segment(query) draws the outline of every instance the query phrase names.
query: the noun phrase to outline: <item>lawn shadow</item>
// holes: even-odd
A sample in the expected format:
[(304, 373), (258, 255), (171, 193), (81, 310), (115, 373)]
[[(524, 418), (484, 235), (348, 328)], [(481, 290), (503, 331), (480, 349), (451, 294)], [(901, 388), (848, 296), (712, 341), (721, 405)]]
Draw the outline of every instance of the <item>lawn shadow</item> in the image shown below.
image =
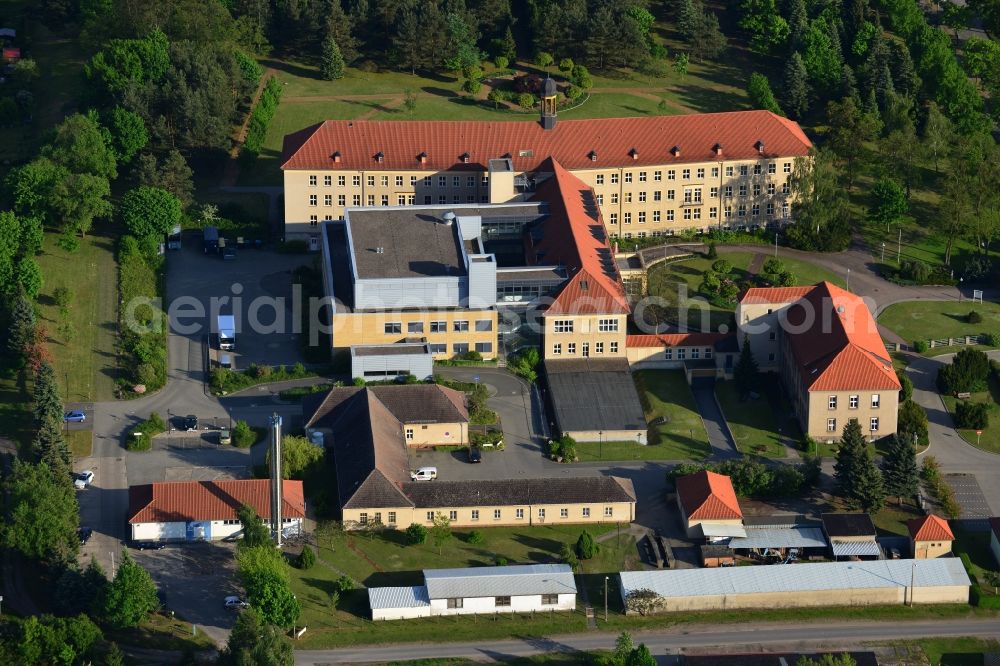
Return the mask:
[(446, 98), (453, 98), (458, 97), (458, 93), (452, 90), (430, 86), (425, 86), (420, 89), (429, 94)]
[(651, 111), (645, 109), (641, 109), (637, 107), (628, 105), (624, 105), (623, 108), (637, 115), (652, 115)]
[(260, 60), (260, 64), (266, 68), (270, 68), (279, 72), (283, 72), (293, 76), (316, 80), (322, 80), (318, 70), (309, 68), (289, 62), (270, 59)]
[(386, 529), (379, 532), (377, 536), (381, 541), (400, 546), (406, 546), (410, 544), (405, 530), (391, 529)]
[[(562, 542), (554, 539), (540, 538), (522, 534), (517, 534), (512, 537), (514, 541), (526, 546), (542, 550), (547, 552), (540, 554), (545, 558), (552, 558), (558, 554), (562, 546)], [(537, 553), (530, 553), (529, 556), (538, 555)]]

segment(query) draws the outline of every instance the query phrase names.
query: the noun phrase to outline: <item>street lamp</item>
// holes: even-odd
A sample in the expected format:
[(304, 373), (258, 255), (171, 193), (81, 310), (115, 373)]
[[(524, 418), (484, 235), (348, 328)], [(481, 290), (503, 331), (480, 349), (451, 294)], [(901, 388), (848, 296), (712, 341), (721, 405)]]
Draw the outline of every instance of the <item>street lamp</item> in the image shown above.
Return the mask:
[(886, 245), (884, 241), (881, 244), (881, 262), (884, 263), (884, 259), (885, 249)]
[(603, 430), (599, 431), (599, 457), (602, 461), (603, 459)]
[(608, 620), (608, 585), (609, 577), (605, 575), (605, 588), (604, 592), (605, 612), (605, 622), (609, 621)]
[(846, 291), (850, 291), (849, 283), (850, 279), (850, 268), (847, 268), (846, 285)]

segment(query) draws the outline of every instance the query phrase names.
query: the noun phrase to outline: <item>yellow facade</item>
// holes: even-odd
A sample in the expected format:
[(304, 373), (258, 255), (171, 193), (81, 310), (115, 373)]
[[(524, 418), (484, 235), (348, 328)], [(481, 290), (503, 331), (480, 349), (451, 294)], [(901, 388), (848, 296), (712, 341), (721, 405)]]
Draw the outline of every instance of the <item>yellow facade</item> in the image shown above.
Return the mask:
[(831, 442), (840, 439), (848, 422), (853, 419), (858, 421), (865, 436), (874, 439), (895, 433), (897, 426), (898, 400), (898, 391), (891, 390), (881, 391), (810, 391), (797, 398), (805, 401), (807, 418), (806, 423), (807, 434), (814, 439)]
[(415, 447), (445, 445), (465, 445), (469, 444), (468, 431), (468, 423), (454, 422), (456, 423), (403, 423), (404, 438), (408, 447)]
[(332, 341), (335, 350), (346, 350), (355, 345), (373, 345), (392, 344), (414, 339), (426, 339), (436, 360), (448, 359), (466, 352), (478, 351), (484, 359), (495, 359), (497, 352), (497, 311), (481, 310), (341, 312), (333, 315), (332, 330)]
[(951, 554), (952, 550), (952, 543), (949, 539), (942, 541), (913, 541), (913, 555), (914, 559), (929, 559), (947, 556)]
[(787, 307), (788, 303), (744, 304), (737, 305), (736, 315), (739, 331), (739, 343), (741, 347), (744, 342), (744, 334), (749, 340), (754, 357), (761, 371), (776, 371), (780, 366), (781, 355), (780, 338), (781, 323), (779, 317), (779, 311)]
[(343, 509), (343, 522), (346, 529), (357, 529), (368, 522), (376, 522), (387, 527), (403, 529), (414, 523), (432, 527), (435, 516), (439, 514), (449, 519), (451, 527), (506, 527), (530, 525), (571, 524), (630, 523), (634, 518), (634, 504), (627, 502), (595, 503), (585, 504), (574, 503), (560, 504), (415, 508), (409, 507), (366, 509)]
[(569, 315), (553, 314), (544, 317), (544, 358), (549, 359), (596, 358), (620, 358), (626, 356), (626, 344), (627, 316), (615, 314), (587, 315)]
[[(756, 227), (789, 218), (791, 197), (788, 179), (794, 169), (794, 157), (750, 160), (726, 160), (721, 157), (716, 161), (663, 165), (570, 170), (593, 189), (608, 233), (625, 239), (672, 235), (688, 229)], [(485, 171), (371, 170), (284, 170), (286, 237), (318, 235), (318, 222), (342, 219), (346, 207), (414, 204), (454, 205), (491, 202), (489, 178)]]

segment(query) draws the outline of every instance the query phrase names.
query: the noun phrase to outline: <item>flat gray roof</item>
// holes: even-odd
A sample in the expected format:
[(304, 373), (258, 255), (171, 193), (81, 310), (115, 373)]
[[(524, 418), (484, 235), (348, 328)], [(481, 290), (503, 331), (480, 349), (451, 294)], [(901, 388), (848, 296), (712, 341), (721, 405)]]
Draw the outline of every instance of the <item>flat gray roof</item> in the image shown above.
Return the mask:
[(941, 558), (916, 560), (906, 559), (851, 562), (813, 563), (704, 569), (620, 572), (623, 598), (632, 590), (647, 588), (666, 598), (710, 596), (886, 588), (904, 588), (910, 586), (911, 574), (916, 587), (970, 586), (970, 580), (959, 558)]
[(346, 212), (346, 223), (349, 229), (356, 272), (359, 279), (382, 279), (424, 277), (461, 276), (466, 273), (457, 222), (445, 223), (440, 216), (448, 211), (419, 210), (395, 207), (352, 209)]
[(545, 366), (557, 423), (561, 431), (599, 431), (646, 430), (647, 426), (637, 391), (626, 359), (575, 359), (571, 360), (546, 360)]
[(540, 564), (466, 568), (423, 570), (427, 592), (429, 599), (504, 596), (518, 596), (542, 594), (575, 594), (577, 590), (572, 570), (567, 564)]
[(353, 355), (362, 357), (373, 356), (386, 356), (417, 355), (430, 354), (429, 347), (426, 343), (393, 343), (395, 344), (375, 345), (358, 345), (350, 347)]
[(407, 587), (394, 587), (368, 588), (369, 603), (371, 609), (386, 609), (419, 607), (430, 606), (426, 586), (409, 586)]
[(730, 541), (729, 548), (734, 549), (779, 548), (824, 548), (828, 545), (821, 527), (791, 527), (789, 528), (763, 529), (755, 528), (747, 529), (743, 538), (735, 538)]

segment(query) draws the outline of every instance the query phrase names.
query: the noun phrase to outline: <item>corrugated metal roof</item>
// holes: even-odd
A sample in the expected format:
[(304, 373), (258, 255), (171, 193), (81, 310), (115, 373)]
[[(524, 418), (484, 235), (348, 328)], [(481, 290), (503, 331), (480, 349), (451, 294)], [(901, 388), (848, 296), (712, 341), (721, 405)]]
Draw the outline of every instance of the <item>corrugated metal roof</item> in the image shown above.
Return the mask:
[(564, 564), (540, 564), (491, 567), (423, 570), (429, 599), (486, 597), (493, 596), (516, 596), (540, 594), (575, 594), (577, 590), (571, 568)]
[(372, 610), (381, 609), (408, 608), (429, 606), (429, 600), (426, 587), (422, 586), (413, 586), (411, 587), (394, 587), (368, 588), (369, 603)]
[(747, 529), (745, 538), (735, 538), (730, 541), (729, 548), (734, 549), (777, 548), (825, 548), (827, 543), (821, 527), (793, 527), (785, 529)]
[(834, 556), (837, 557), (848, 557), (853, 556), (857, 557), (866, 556), (879, 556), (881, 553), (880, 547), (876, 541), (866, 541), (864, 542), (835, 542), (831, 544)]
[(748, 534), (742, 525), (719, 524), (709, 523), (699, 523), (702, 533), (706, 537), (744, 537)]
[(649, 589), (666, 598), (718, 595), (757, 594), (763, 593), (906, 587), (910, 585), (911, 573), (916, 587), (969, 586), (970, 581), (959, 558), (944, 558), (924, 560), (882, 560), (859, 562), (843, 562), (701, 569), (620, 572), (623, 596), (634, 590)]

